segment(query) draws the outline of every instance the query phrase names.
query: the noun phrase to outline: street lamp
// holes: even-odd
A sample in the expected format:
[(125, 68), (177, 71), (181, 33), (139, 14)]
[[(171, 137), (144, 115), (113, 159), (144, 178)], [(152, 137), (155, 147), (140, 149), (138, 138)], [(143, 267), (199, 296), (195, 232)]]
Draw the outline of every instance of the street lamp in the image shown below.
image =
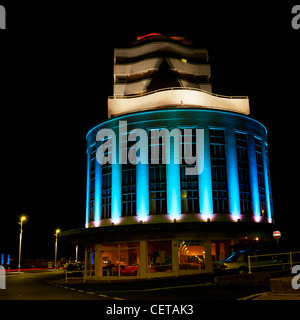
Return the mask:
[(75, 262), (79, 261), (78, 260), (78, 245), (76, 245), (75, 254), (76, 254), (75, 257)]
[(57, 249), (58, 237), (58, 233), (60, 233), (60, 229), (56, 229), (55, 234), (54, 234), (56, 238), (55, 243), (55, 270), (57, 266), (57, 264), (56, 266), (57, 256)]
[(18, 222), (20, 225), (20, 235), (19, 250), (19, 256), (18, 267), (18, 271), (20, 274), (21, 260), (21, 252), (22, 238), (23, 228), (22, 230), (23, 221), (27, 220), (26, 219), (26, 217), (24, 216), (22, 216), (20, 222)]

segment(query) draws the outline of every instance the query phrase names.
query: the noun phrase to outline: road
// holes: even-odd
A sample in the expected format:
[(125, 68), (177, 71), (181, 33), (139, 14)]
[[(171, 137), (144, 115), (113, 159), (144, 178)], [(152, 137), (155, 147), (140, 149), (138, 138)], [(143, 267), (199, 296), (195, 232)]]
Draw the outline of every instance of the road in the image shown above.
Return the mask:
[(39, 272), (8, 275), (6, 281), (6, 290), (0, 290), (0, 300), (159, 300), (161, 301), (168, 300), (235, 300), (250, 295), (261, 292), (268, 291), (267, 287), (253, 287), (214, 285), (210, 279), (198, 277), (165, 279), (119, 283), (103, 283), (85, 284), (81, 282), (78, 283), (74, 282), (67, 283), (56, 281), (63, 278), (62, 272), (57, 272)]
[(64, 276), (62, 272), (51, 271), (53, 272), (36, 272), (32, 273), (30, 272), (26, 273), (16, 274), (7, 275), (6, 280), (6, 290), (0, 290), (0, 300), (81, 300), (104, 299), (102, 298), (98, 296), (85, 294), (74, 290), (69, 290), (57, 287), (50, 284), (48, 282), (56, 279), (60, 279)]

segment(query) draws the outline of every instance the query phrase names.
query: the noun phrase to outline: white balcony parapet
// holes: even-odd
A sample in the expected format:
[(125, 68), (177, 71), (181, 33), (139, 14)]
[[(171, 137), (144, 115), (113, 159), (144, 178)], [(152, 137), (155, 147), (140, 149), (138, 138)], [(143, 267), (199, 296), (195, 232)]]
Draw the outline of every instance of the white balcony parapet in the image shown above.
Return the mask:
[(170, 107), (187, 108), (192, 108), (221, 110), (239, 113), (246, 115), (249, 115), (250, 111), (248, 97), (244, 96), (226, 96), (214, 94), (200, 89), (181, 87), (175, 88), (166, 88), (144, 94), (131, 96), (113, 96), (108, 98), (108, 117), (124, 114), (148, 110), (161, 109)]

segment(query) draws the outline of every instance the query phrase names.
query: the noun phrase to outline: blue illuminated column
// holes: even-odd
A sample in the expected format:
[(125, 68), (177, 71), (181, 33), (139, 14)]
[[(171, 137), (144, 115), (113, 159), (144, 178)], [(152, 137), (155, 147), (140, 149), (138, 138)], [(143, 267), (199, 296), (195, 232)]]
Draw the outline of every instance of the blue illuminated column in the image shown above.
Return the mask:
[(136, 166), (136, 199), (137, 215), (140, 221), (146, 221), (149, 214), (149, 166), (148, 164), (144, 164), (138, 163)]
[(87, 176), (86, 174), (87, 179), (86, 196), (86, 221), (85, 226), (88, 227), (89, 219), (89, 204), (90, 186), (90, 149), (88, 146), (87, 153)]
[(199, 188), (199, 196), (200, 212), (205, 220), (212, 217), (213, 209), (212, 189), (211, 170), (210, 148), (209, 133), (209, 129), (205, 127), (204, 132), (204, 165), (202, 173), (198, 176)]
[[(102, 192), (102, 168), (101, 163), (100, 165), (96, 159), (95, 166), (95, 219), (94, 223), (97, 228), (100, 224), (101, 212), (101, 206), (102, 196), (101, 198)], [(99, 142), (97, 142), (96, 147), (96, 151), (99, 146)]]
[[(119, 163), (119, 148), (117, 147), (116, 150), (116, 163), (112, 165), (112, 189), (111, 210), (111, 214), (112, 222), (117, 224), (120, 220), (121, 216), (121, 212), (122, 184), (122, 164)], [(119, 136), (120, 135), (116, 134), (116, 146), (118, 146), (119, 146)]]
[(248, 134), (248, 148), (249, 166), (250, 174), (251, 194), (252, 202), (253, 214), (255, 218), (255, 219), (258, 223), (260, 220), (260, 214), (259, 193), (258, 179), (257, 172), (257, 165), (256, 158), (255, 143), (253, 135)]
[(265, 187), (265, 191), (267, 208), (268, 222), (271, 223), (272, 221), (272, 216), (270, 200), (270, 190), (269, 181), (268, 170), (269, 164), (266, 162), (268, 161), (266, 157), (265, 143), (262, 140), (262, 145), (263, 161), (264, 173)]
[(170, 138), (170, 163), (166, 165), (166, 176), (167, 198), (167, 210), (168, 214), (171, 219), (179, 219), (181, 211), (181, 203), (180, 182), (180, 175), (179, 152), (179, 147), (181, 147), (180, 143), (175, 143), (175, 150), (174, 147), (174, 138)]
[(238, 169), (236, 145), (235, 133), (233, 129), (227, 129), (225, 133), (226, 160), (227, 168), (228, 187), (229, 205), (230, 213), (235, 221), (240, 218), (240, 199), (239, 188)]

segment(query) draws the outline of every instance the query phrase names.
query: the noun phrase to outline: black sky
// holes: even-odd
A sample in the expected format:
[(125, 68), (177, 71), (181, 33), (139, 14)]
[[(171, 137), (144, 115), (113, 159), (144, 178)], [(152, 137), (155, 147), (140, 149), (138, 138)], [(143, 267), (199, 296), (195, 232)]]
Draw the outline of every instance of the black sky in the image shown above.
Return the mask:
[[(212, 71), (211, 81), (214, 93), (229, 95), (249, 95), (251, 115), (265, 125), (268, 131), (271, 172), (275, 217), (288, 233), (297, 232), (300, 222), (300, 215), (297, 211), (299, 194), (298, 125), (300, 58), (300, 30), (293, 30), (291, 26), (293, 2), (278, 3), (228, 2), (221, 4), (198, 1), (180, 4), (176, 7), (169, 5), (165, 8), (150, 2), (145, 6), (132, 8), (126, 4), (110, 6), (76, 4), (53, 6), (41, 4), (24, 4), (17, 7), (5, 3), (7, 10), (7, 31), (0, 33), (1, 85), (0, 90), (2, 163), (1, 178), (2, 184), (0, 216), (0, 249), (17, 257), (19, 227), (17, 223), (18, 217), (24, 212), (29, 217), (24, 226), (23, 248), (25, 257), (52, 257), (54, 249), (54, 230), (58, 227), (65, 230), (84, 227), (85, 219), (86, 148), (85, 137), (88, 129), (106, 118), (107, 96), (112, 94), (113, 75), (113, 49), (140, 35), (152, 32), (186, 36), (195, 42), (196, 46), (208, 49)], [(66, 255), (75, 255), (66, 251)]]

